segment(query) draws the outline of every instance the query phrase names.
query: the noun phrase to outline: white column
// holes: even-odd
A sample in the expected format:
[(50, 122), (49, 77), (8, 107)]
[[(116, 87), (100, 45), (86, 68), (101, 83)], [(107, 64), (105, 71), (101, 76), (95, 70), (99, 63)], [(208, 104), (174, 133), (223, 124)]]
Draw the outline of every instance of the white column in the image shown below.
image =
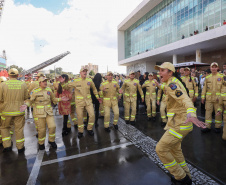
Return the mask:
[(196, 51), (196, 62), (200, 62), (201, 64), (201, 51), (202, 50), (198, 49)]
[(173, 57), (173, 64), (177, 64), (177, 55), (174, 54)]

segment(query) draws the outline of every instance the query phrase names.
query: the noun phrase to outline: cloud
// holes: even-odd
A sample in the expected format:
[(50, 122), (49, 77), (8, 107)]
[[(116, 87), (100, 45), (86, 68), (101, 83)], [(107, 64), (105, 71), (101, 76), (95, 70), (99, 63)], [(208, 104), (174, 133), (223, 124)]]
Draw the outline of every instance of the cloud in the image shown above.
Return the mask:
[[(91, 1), (85, 0), (71, 0), (67, 3), (70, 5), (57, 15), (43, 8), (39, 8), (35, 7), (30, 4), (14, 4), (14, 0), (8, 0), (5, 5), (2, 19), (0, 25), (0, 51), (5, 49), (7, 53), (9, 65), (14, 64), (21, 66), (26, 69), (28, 69), (57, 55), (66, 51), (70, 51), (72, 53), (53, 65), (57, 67), (62, 67), (64, 71), (78, 73), (81, 65), (91, 63), (99, 65), (100, 72), (106, 72), (107, 66), (109, 70), (123, 72), (125, 73), (125, 67), (118, 67), (117, 44), (117, 27), (120, 23), (142, 0), (116, 0), (112, 1), (100, 0)], [(48, 67), (53, 69), (53, 66)]]

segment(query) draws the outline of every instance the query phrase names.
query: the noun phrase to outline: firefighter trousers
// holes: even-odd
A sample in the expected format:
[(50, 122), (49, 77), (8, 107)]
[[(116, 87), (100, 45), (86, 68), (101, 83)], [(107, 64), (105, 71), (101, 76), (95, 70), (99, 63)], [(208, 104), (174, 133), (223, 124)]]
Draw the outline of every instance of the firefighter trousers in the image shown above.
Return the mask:
[(147, 97), (146, 95), (146, 100), (145, 98), (147, 109), (147, 116), (150, 117), (155, 117), (156, 115), (156, 99), (154, 98), (147, 98)]
[(186, 163), (185, 160), (181, 147), (181, 143), (183, 139), (191, 130), (182, 130), (168, 129), (164, 134), (158, 143), (156, 147), (156, 151), (160, 159), (164, 165), (166, 169), (170, 172), (170, 174), (174, 176), (176, 180), (180, 180), (184, 178), (187, 174), (190, 178), (192, 176), (191, 175)]
[[(135, 120), (136, 112), (136, 100), (135, 100), (132, 102), (125, 101), (124, 105), (124, 109), (125, 119), (126, 120), (134, 121)], [(130, 107), (131, 109), (131, 116), (130, 113)]]
[(11, 123), (14, 122), (14, 126), (16, 141), (16, 145), (17, 149), (22, 149), (24, 146), (25, 139), (24, 138), (24, 134), (25, 116), (23, 115), (19, 116), (1, 116), (1, 132), (3, 144), (4, 148), (11, 147), (11, 136), (10, 131), (11, 127)]
[[(78, 123), (77, 118), (75, 114), (75, 105), (73, 105), (75, 104), (71, 105), (71, 111), (70, 115), (72, 122), (73, 120), (74, 125), (77, 125)], [(68, 118), (67, 124), (67, 128), (71, 128), (70, 118), (69, 120)]]
[(114, 115), (114, 119), (113, 124), (116, 125), (117, 125), (119, 117), (119, 111), (118, 104), (110, 106), (104, 106), (104, 127), (107, 128), (109, 127), (110, 119), (110, 109), (112, 108)]
[(162, 121), (162, 122), (166, 123), (167, 122), (166, 113), (166, 107), (167, 105), (165, 101), (161, 101), (160, 108), (160, 113)]
[(212, 102), (206, 101), (205, 107), (206, 111), (205, 116), (205, 123), (207, 124), (207, 128), (211, 129), (212, 117), (212, 112), (215, 111), (215, 128), (221, 128), (222, 120), (222, 115), (217, 116), (217, 110), (219, 106), (219, 103), (217, 102)]
[(41, 146), (42, 145), (45, 143), (46, 135), (46, 123), (48, 128), (49, 134), (48, 141), (50, 142), (54, 142), (55, 140), (55, 136), (56, 126), (54, 118), (54, 116), (50, 115), (45, 116), (47, 117), (41, 117), (37, 118), (35, 122), (36, 122), (38, 133), (38, 142)]
[[(81, 133), (83, 133), (84, 129), (84, 122), (83, 124), (84, 112), (87, 112), (88, 112), (89, 118), (87, 129), (88, 130), (92, 130), (94, 124), (95, 118), (94, 110), (92, 102), (90, 105), (82, 106), (80, 105), (76, 105), (76, 111), (78, 119), (78, 131)], [(87, 113), (86, 114), (86, 119), (87, 117)]]

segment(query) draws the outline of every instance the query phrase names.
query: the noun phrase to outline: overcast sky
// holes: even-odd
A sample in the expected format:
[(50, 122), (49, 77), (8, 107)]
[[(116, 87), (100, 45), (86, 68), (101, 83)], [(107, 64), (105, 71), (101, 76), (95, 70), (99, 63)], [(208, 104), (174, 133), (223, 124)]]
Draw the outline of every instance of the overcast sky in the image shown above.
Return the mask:
[(64, 71), (78, 73), (82, 65), (89, 63), (98, 64), (100, 72), (106, 72), (107, 68), (112, 71), (116, 71), (122, 73), (126, 72), (125, 67), (118, 67), (117, 44), (117, 27), (126, 17), (133, 10), (143, 1), (141, 0), (7, 0), (4, 9), (0, 25), (0, 53), (5, 49), (8, 59), (8, 65), (14, 64), (22, 67), (28, 69), (66, 51), (70, 51), (72, 53), (48, 68), (62, 67)]

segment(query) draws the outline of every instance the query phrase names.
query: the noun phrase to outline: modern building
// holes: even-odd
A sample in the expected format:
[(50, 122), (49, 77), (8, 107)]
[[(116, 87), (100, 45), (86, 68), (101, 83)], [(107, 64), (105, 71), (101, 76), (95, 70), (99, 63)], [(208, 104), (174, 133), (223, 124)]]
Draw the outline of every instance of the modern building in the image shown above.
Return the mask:
[(226, 62), (226, 0), (144, 0), (118, 25), (118, 64), (121, 65), (127, 66), (127, 73), (132, 70), (140, 70), (142, 74), (146, 71), (154, 71), (154, 65), (167, 61), (174, 63), (178, 63), (192, 61), (210, 63), (214, 61), (219, 63), (221, 65)]
[(91, 63), (87, 63), (89, 64), (81, 67), (84, 67), (88, 69), (88, 72), (93, 71), (95, 74), (98, 73), (98, 65), (94, 65)]

